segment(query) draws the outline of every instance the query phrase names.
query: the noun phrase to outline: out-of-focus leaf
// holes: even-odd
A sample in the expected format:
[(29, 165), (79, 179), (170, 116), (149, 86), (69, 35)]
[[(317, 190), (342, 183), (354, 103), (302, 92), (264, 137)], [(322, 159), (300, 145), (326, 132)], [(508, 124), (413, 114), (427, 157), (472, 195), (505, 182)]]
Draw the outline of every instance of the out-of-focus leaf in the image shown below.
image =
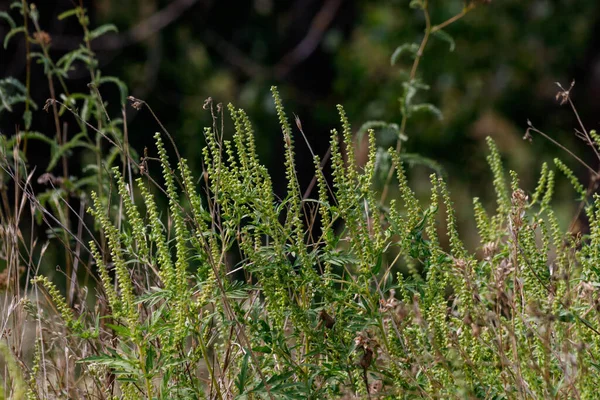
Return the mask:
[(411, 106), (409, 110), (409, 114), (411, 114), (419, 112), (427, 112), (432, 114), (436, 116), (439, 120), (443, 120), (443, 114), (438, 108), (431, 104), (427, 103), (423, 103), (421, 104)]
[(3, 11), (1, 12), (0, 13), (0, 19), (3, 19), (7, 21), (10, 26), (11, 30), (16, 28), (16, 24), (12, 17), (7, 13)]
[(401, 160), (411, 166), (416, 165), (422, 165), (432, 169), (439, 175), (442, 177), (446, 176), (445, 172), (443, 168), (439, 163), (432, 159), (422, 156), (418, 154), (410, 153), (401, 153)]
[(393, 135), (394, 139), (399, 139), (402, 141), (408, 140), (408, 137), (401, 133), (398, 125), (394, 123), (390, 123), (383, 121), (367, 121), (361, 126), (357, 132), (357, 139), (360, 144), (364, 135), (369, 129), (373, 129), (377, 134), (382, 136)]
[(442, 30), (438, 30), (433, 33), (433, 37), (434, 36), (448, 43), (450, 52), (453, 52), (455, 49), (455, 42), (452, 36), (450, 35), (446, 32)]
[(128, 95), (128, 90), (126, 84), (121, 80), (115, 77), (110, 76), (106, 76), (99, 79), (98, 84), (99, 86), (106, 83), (112, 83), (116, 85), (118, 87), (120, 94), (121, 105), (122, 105), (126, 104), (126, 100)]
[(71, 16), (77, 15), (81, 12), (81, 8), (80, 7), (76, 7), (76, 8), (71, 9), (59, 14), (58, 19), (61, 20), (65, 19)]
[(25, 125), (25, 129), (28, 130), (30, 129), (32, 121), (32, 114), (31, 110), (28, 110), (23, 113), (23, 118)]
[(87, 40), (93, 40), (109, 32), (118, 32), (118, 31), (117, 27), (113, 24), (105, 24), (91, 31), (87, 36)]
[(23, 27), (15, 27), (17, 28), (12, 28), (7, 34), (5, 37), (4, 42), (4, 48), (6, 49), (11, 38), (18, 33), (23, 32), (21, 33), (25, 33), (25, 28)]
[(420, 9), (424, 9), (425, 5), (423, 0), (411, 0), (410, 4), (409, 2), (409, 7), (411, 8)]
[(390, 61), (391, 65), (395, 65), (397, 62), (400, 56), (405, 53), (410, 53), (412, 57), (414, 57), (418, 51), (419, 47), (416, 43), (406, 43), (396, 48), (391, 57)]

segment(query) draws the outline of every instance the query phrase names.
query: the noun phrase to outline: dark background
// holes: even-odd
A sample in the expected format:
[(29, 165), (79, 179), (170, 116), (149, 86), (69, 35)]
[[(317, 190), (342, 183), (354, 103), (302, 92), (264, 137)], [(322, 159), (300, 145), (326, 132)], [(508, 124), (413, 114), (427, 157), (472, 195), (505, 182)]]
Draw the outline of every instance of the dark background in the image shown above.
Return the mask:
[[(297, 113), (314, 151), (322, 156), (327, 150), (330, 130), (340, 124), (334, 105), (343, 104), (355, 129), (371, 119), (400, 123), (399, 99), (411, 60), (390, 66), (390, 57), (397, 45), (421, 41), (424, 25), (422, 12), (409, 8), (409, 1), (377, 0), (255, 0), (241, 1), (219, 0), (130, 1), (100, 0), (83, 2), (90, 15), (93, 27), (112, 22), (119, 28), (119, 34), (111, 34), (92, 42), (104, 75), (114, 75), (126, 82), (132, 95), (148, 101), (197, 172), (200, 168), (203, 127), (210, 125), (210, 115), (201, 107), (208, 96), (225, 104), (231, 102), (247, 111), (255, 125), (260, 158), (273, 171), (277, 194), (284, 194), (283, 144), (268, 87), (278, 85), (290, 117)], [(417, 74), (432, 87), (417, 98), (434, 104), (444, 112), (443, 121), (424, 114), (408, 121), (406, 150), (438, 161), (446, 172), (462, 225), (472, 226), (471, 198), (478, 195), (492, 208), (491, 176), (486, 165), (485, 136), (494, 137), (509, 167), (519, 172), (524, 189), (532, 191), (542, 162), (560, 156), (587, 183), (586, 171), (549, 143), (536, 136), (531, 144), (522, 140), (528, 119), (597, 168), (591, 150), (573, 136), (578, 123), (569, 107), (559, 105), (555, 99), (557, 80), (567, 87), (573, 78), (577, 82), (571, 95), (588, 129), (598, 128), (600, 105), (600, 6), (597, 0), (495, 0), (481, 5), (446, 30), (455, 39), (456, 49), (450, 53), (448, 43), (432, 37)], [(56, 16), (80, 2), (61, 0), (35, 2), (40, 12), (40, 25), (52, 36), (52, 55), (57, 58), (81, 44), (81, 28), (73, 17), (59, 22)], [(22, 35), (15, 36), (6, 49), (0, 49), (0, 78), (11, 76), (25, 80), (25, 53)], [(32, 70), (32, 96), (40, 108), (34, 115), (33, 129), (53, 136), (53, 117), (40, 110), (48, 95), (48, 85), (39, 65)], [(129, 109), (128, 118), (131, 142), (139, 151), (152, 144), (152, 134), (159, 129), (147, 112)], [(462, 0), (430, 1), (432, 22), (439, 23), (461, 11)], [(565, 225), (577, 205), (572, 191), (560, 180), (556, 200)], [(296, 138), (301, 185), (305, 188), (313, 173), (312, 160), (300, 137)], [(20, 125), (22, 108), (16, 107), (14, 113), (0, 114), (0, 130), (11, 136)], [(410, 169), (412, 184), (426, 196), (430, 168), (418, 166)], [(72, 71), (68, 82), (73, 92), (85, 91), (90, 75), (80, 66)], [(45, 146), (30, 146), (29, 163), (43, 165), (49, 156)], [(118, 112), (118, 91), (108, 88), (102, 90), (112, 112)], [(9, 27), (0, 21), (0, 38), (4, 39)], [(77, 175), (79, 161), (75, 156), (71, 170)], [(8, 10), (8, 2), (0, 0), (0, 11)], [(379, 138), (381, 146), (389, 146), (389, 138)]]

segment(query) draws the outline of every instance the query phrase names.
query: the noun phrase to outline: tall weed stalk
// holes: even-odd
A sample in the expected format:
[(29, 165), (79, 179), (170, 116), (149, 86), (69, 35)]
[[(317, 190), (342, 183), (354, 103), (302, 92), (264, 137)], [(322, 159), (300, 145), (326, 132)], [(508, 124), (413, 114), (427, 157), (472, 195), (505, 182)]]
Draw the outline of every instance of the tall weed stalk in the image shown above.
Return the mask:
[[(97, 88), (103, 83), (94, 63), (90, 62), (91, 93), (62, 99), (54, 95), (45, 106), (59, 121), (64, 113), (74, 116), (82, 133), (70, 139), (61, 129), (50, 143), (56, 163), (65, 158), (70, 147), (82, 146), (97, 156), (91, 175), (76, 179), (45, 176), (54, 186), (49, 194), (35, 194), (23, 149), (24, 141), (46, 137), (26, 130), (11, 139), (2, 136), (3, 198), (1, 234), (5, 303), (2, 317), (3, 357), (6, 361), (2, 394), (12, 398), (95, 398), (104, 399), (249, 398), (595, 398), (600, 354), (600, 298), (599, 294), (600, 198), (582, 187), (566, 164), (557, 160), (556, 167), (572, 182), (590, 224), (589, 236), (573, 235), (561, 228), (551, 204), (556, 173), (544, 163), (536, 190), (529, 196), (514, 172), (505, 173), (496, 145), (488, 139), (490, 163), (498, 208), (489, 214), (475, 198), (474, 215), (481, 240), (478, 254), (470, 252), (460, 239), (447, 182), (435, 173), (430, 176), (431, 199), (424, 205), (409, 186), (404, 165), (405, 156), (398, 147), (386, 150), (400, 195), (385, 207), (375, 184), (378, 155), (374, 131), (368, 129), (369, 155), (365, 166), (357, 167), (352, 126), (342, 106), (337, 106), (341, 125), (331, 131), (332, 183), (323, 174), (323, 160), (315, 154), (316, 195), (304, 197), (296, 177), (294, 133), (276, 87), (272, 92), (284, 146), (287, 195), (281, 200), (274, 195), (271, 177), (257, 156), (253, 126), (245, 111), (230, 105), (225, 108), (208, 100), (204, 106), (215, 122), (204, 130), (206, 145), (202, 150), (203, 176), (193, 176), (187, 161), (179, 156), (172, 137), (144, 100), (128, 97), (132, 108), (148, 110), (157, 121), (156, 146), (139, 159), (127, 144), (125, 122), (110, 118)], [(50, 247), (36, 238), (35, 217), (58, 230), (68, 257), (60, 267), (68, 279), (66, 291), (39, 271)], [(87, 34), (78, 57), (90, 56), (89, 38), (111, 28), (89, 31), (84, 9), (78, 8), (62, 17), (78, 17)], [(41, 48), (50, 82), (61, 81), (61, 63), (52, 63), (37, 38), (27, 36), (29, 42)], [(23, 1), (21, 11), (40, 33), (33, 8)], [(89, 285), (77, 285), (76, 265), (88, 272)], [(595, 150), (599, 144), (595, 131), (584, 131)], [(65, 197), (75, 189), (80, 213)], [(438, 232), (447, 231), (449, 246), (442, 247)], [(231, 140), (224, 140), (223, 125), (234, 132)], [(12, 185), (15, 199), (8, 199), (7, 184)], [(159, 197), (166, 197), (168, 208), (160, 208)], [(28, 231), (21, 221), (32, 221)], [(28, 275), (21, 286), (20, 274)]]

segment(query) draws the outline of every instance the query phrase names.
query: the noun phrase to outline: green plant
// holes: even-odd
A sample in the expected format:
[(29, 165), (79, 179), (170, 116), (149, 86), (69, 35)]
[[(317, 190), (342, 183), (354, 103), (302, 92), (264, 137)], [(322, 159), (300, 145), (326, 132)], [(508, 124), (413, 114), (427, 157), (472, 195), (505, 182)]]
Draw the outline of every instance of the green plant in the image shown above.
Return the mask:
[[(491, 1), (468, 0), (464, 2), (461, 12), (436, 25), (432, 24), (430, 4), (428, 0), (415, 0), (410, 2), (410, 8), (421, 10), (423, 14), (425, 25), (422, 40), (418, 43), (404, 43), (397, 47), (391, 56), (390, 61), (392, 66), (400, 64), (403, 58), (411, 58), (413, 63), (408, 66), (410, 72), (402, 72), (402, 93), (398, 100), (401, 119), (399, 124), (380, 121), (369, 121), (364, 123), (358, 131), (357, 136), (359, 144), (365, 132), (369, 129), (373, 129), (382, 140), (385, 136), (394, 138), (396, 152), (401, 152), (402, 144), (409, 139), (407, 125), (410, 119), (419, 113), (428, 113), (441, 120), (443, 116), (441, 111), (434, 104), (423, 102), (418, 103), (419, 93), (429, 90), (429, 85), (418, 76), (419, 67), (430, 39), (435, 38), (448, 43), (450, 52), (455, 50), (455, 40), (444, 29), (461, 19), (481, 4), (490, 3)], [(378, 151), (378, 160), (377, 165), (385, 179), (383, 179), (383, 187), (380, 199), (382, 203), (386, 202), (390, 184), (395, 171), (390, 166), (388, 154), (385, 148), (381, 147)], [(441, 174), (443, 173), (442, 167), (435, 161), (417, 154), (405, 153), (404, 158), (411, 164), (422, 164)]]
[[(123, 114), (113, 119), (108, 113), (100, 91), (107, 84), (117, 85), (120, 93), (120, 101), (123, 111), (126, 104), (127, 88), (117, 77), (103, 76), (97, 67), (97, 61), (91, 47), (91, 41), (116, 28), (109, 24), (90, 30), (89, 21), (85, 8), (79, 6), (59, 14), (58, 19), (76, 18), (84, 32), (81, 46), (55, 60), (51, 56), (52, 38), (40, 24), (39, 13), (34, 3), (24, 0), (12, 2), (10, 8), (18, 11), (22, 19), (22, 25), (18, 25), (11, 13), (1, 12), (0, 16), (11, 28), (4, 40), (4, 48), (17, 35), (24, 35), (26, 47), (26, 81), (24, 85), (12, 78), (3, 79), (0, 83), (0, 112), (11, 111), (11, 106), (20, 102), (25, 102), (22, 128), (3, 143), (6, 157), (13, 158), (12, 152), (5, 149), (16, 149), (15, 163), (26, 160), (28, 141), (37, 140), (49, 144), (50, 158), (45, 168), (46, 174), (39, 178), (37, 182), (49, 186), (48, 190), (35, 196), (39, 204), (36, 217), (39, 223), (45, 217), (56, 220), (52, 235), (58, 237), (66, 247), (64, 263), (66, 276), (70, 282), (67, 298), (69, 304), (75, 295), (78, 277), (90, 271), (77, 271), (78, 262), (76, 258), (77, 248), (72, 247), (71, 232), (76, 229), (68, 198), (76, 198), (84, 206), (86, 202), (86, 192), (93, 189), (103, 194), (107, 188), (106, 170), (118, 161), (127, 166), (125, 170), (130, 177), (133, 171), (129, 161), (138, 157), (134, 149), (129, 148), (126, 128), (123, 122)], [(48, 85), (50, 96), (42, 110), (52, 114), (55, 130), (53, 139), (40, 132), (31, 131), (31, 122), (37, 107), (30, 97), (31, 63), (41, 64)], [(89, 93), (71, 93), (67, 84), (71, 72), (85, 70), (90, 76)], [(69, 156), (74, 152), (83, 154), (82, 158), (95, 160), (83, 168), (80, 175), (74, 174), (69, 167)], [(74, 115), (72, 123), (60, 122), (66, 114)], [(15, 167), (14, 173), (24, 173), (24, 169)], [(109, 152), (105, 151), (106, 143), (112, 144)], [(8, 177), (2, 174), (2, 182)]]
[[(14, 346), (3, 351), (5, 359), (20, 361), (25, 379), (9, 364), (14, 386), (3, 391), (16, 397), (27, 381), (29, 398), (100, 398), (104, 399), (245, 398), (595, 398), (600, 352), (600, 271), (597, 266), (600, 244), (600, 197), (588, 194), (565, 163), (556, 161), (557, 168), (572, 182), (590, 222), (590, 235), (576, 236), (562, 230), (551, 204), (556, 173), (545, 163), (531, 201), (512, 170), (509, 183), (494, 141), (487, 140), (498, 209), (489, 214), (475, 198), (474, 214), (481, 241), (477, 254), (469, 251), (459, 237), (451, 196), (442, 176), (430, 175), (431, 199), (423, 203), (409, 186), (403, 164), (411, 158), (393, 148), (386, 151), (400, 196), (385, 207), (376, 186), (378, 150), (373, 129), (367, 129), (369, 147), (367, 163), (357, 166), (351, 125), (342, 105), (337, 107), (342, 127), (331, 131), (332, 183), (326, 181), (320, 156), (314, 155), (316, 191), (303, 196), (296, 176), (294, 134), (276, 87), (271, 88), (284, 146), (288, 194), (281, 200), (274, 195), (270, 175), (257, 156), (254, 129), (245, 111), (230, 105), (225, 109), (208, 99), (204, 107), (215, 122), (205, 132), (206, 147), (202, 150), (203, 176), (194, 177), (170, 135), (143, 100), (129, 97), (132, 107), (150, 111), (163, 131), (155, 134), (156, 150), (147, 150), (139, 162), (108, 119), (103, 102), (94, 88), (90, 99), (98, 113), (94, 125), (66, 102), (50, 98), (45, 107), (70, 113), (99, 140), (90, 150), (99, 157), (94, 185), (81, 185), (81, 194), (90, 192), (89, 219), (77, 212), (78, 232), (71, 231), (61, 214), (65, 191), (54, 193), (54, 213), (34, 193), (19, 139), (2, 139), (1, 165), (15, 188), (18, 203), (1, 225), (2, 260), (6, 264), (5, 285), (15, 305), (5, 308), (4, 321), (20, 328), (26, 322), (35, 332), (33, 354), (25, 355), (21, 330), (9, 338)], [(67, 296), (38, 269), (49, 248), (24, 234), (25, 204), (32, 218), (39, 214), (51, 225), (58, 225), (72, 255), (95, 282)], [(21, 263), (36, 275), (21, 293)], [(224, 125), (233, 127), (233, 139), (224, 141)], [(597, 133), (590, 131), (585, 137), (598, 147)], [(73, 11), (86, 27), (85, 12)], [(168, 208), (161, 209), (158, 199), (166, 196)], [(107, 151), (100, 142), (106, 138), (111, 146)], [(441, 236), (447, 236), (449, 245), (442, 246)], [(4, 204), (9, 204), (6, 190), (2, 191)]]
[[(599, 352), (598, 313), (593, 307), (598, 271), (594, 263), (597, 200), (586, 208), (592, 219), (592, 235), (588, 241), (563, 235), (548, 204), (554, 182), (546, 166), (534, 199), (545, 198), (539, 211), (519, 186), (515, 172), (509, 188), (493, 141), (489, 159), (498, 196), (498, 211), (490, 217), (477, 202), (475, 214), (482, 240), (483, 259), (469, 253), (458, 239), (450, 196), (443, 180), (432, 174), (432, 197), (429, 206), (423, 209), (406, 183), (400, 155), (391, 149), (403, 204), (393, 201), (388, 213), (379, 210), (372, 187), (375, 152), (373, 132), (369, 162), (362, 172), (355, 168), (350, 151), (343, 161), (335, 129), (332, 136), (333, 202), (328, 198), (326, 180), (319, 178), (319, 200), (303, 202), (294, 182), (292, 134), (276, 91), (274, 93), (288, 155), (286, 163), (290, 176), (289, 196), (278, 202), (272, 195), (270, 178), (253, 151), (253, 131), (244, 111), (228, 107), (235, 129), (233, 141), (219, 141), (220, 133), (208, 128), (205, 153), (207, 202), (201, 199), (185, 160), (177, 159), (179, 190), (160, 135), (156, 136), (160, 166), (170, 207), (167, 219), (158, 215), (148, 179), (138, 178), (135, 187), (129, 189), (117, 168), (113, 171), (120, 202), (110, 207), (103, 198), (93, 194), (95, 217), (108, 240), (108, 252), (101, 253), (90, 243), (106, 295), (97, 297), (95, 310), (106, 307), (108, 320), (98, 323), (98, 312), (88, 309), (76, 318), (46, 278), (40, 280), (65, 320), (70, 345), (81, 350), (86, 342), (97, 354), (78, 354), (82, 375), (96, 384), (98, 393), (108, 389), (101, 384), (103, 376), (114, 373), (122, 398), (227, 397), (336, 397), (346, 394), (403, 397), (592, 397), (595, 389), (594, 368)], [(445, 207), (450, 250), (440, 248), (435, 216)], [(383, 252), (396, 254), (414, 267), (412, 276), (399, 275), (396, 263), (383, 263)], [(317, 218), (324, 222), (320, 237), (307, 237), (309, 224)], [(340, 107), (344, 143), (352, 141), (348, 120)], [(232, 271), (243, 268), (245, 281), (234, 280)], [(146, 217), (132, 201), (132, 196), (145, 203)], [(229, 253), (236, 248), (240, 261), (232, 266)], [(344, 222), (341, 230), (332, 229), (335, 222)]]

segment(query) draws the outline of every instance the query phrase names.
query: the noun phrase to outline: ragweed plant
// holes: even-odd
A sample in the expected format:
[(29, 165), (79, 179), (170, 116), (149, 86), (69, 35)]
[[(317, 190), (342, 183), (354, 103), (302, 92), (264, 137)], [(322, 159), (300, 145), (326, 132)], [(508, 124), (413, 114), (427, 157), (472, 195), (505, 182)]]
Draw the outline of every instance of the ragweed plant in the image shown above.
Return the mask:
[[(331, 181), (324, 175), (321, 155), (314, 155), (316, 191), (303, 195), (296, 175), (295, 134), (277, 89), (271, 88), (284, 147), (287, 194), (281, 199), (274, 195), (271, 176), (257, 155), (254, 129), (247, 113), (231, 104), (225, 108), (208, 100), (204, 106), (215, 122), (204, 130), (206, 145), (201, 151), (204, 174), (195, 177), (175, 146), (173, 138), (156, 119), (162, 130), (154, 135), (156, 146), (138, 160), (109, 122), (101, 99), (93, 87), (88, 99), (98, 116), (88, 120), (67, 103), (52, 97), (46, 107), (72, 114), (89, 132), (113, 145), (107, 155), (99, 144), (92, 149), (99, 156), (95, 186), (81, 185), (81, 193), (88, 193), (87, 214), (77, 213), (77, 232), (34, 194), (21, 145), (30, 132), (11, 142), (2, 136), (2, 167), (21, 199), (0, 229), (2, 259), (8, 266), (1, 282), (7, 293), (2, 335), (12, 345), (1, 349), (7, 363), (2, 394), (14, 398), (184, 399), (365, 398), (583, 398), (596, 399), (600, 344), (600, 269), (600, 197), (582, 186), (566, 163), (557, 159), (554, 166), (571, 182), (589, 221), (589, 235), (575, 235), (561, 227), (552, 206), (556, 175), (549, 164), (542, 165), (539, 182), (531, 195), (520, 185), (517, 173), (505, 171), (496, 145), (488, 139), (491, 172), (498, 207), (489, 214), (477, 199), (473, 203), (481, 247), (474, 254), (462, 243), (449, 189), (441, 175), (430, 175), (430, 200), (423, 203), (409, 186), (404, 163), (410, 158), (395, 147), (385, 151), (399, 196), (386, 207), (375, 182), (381, 149), (376, 149), (375, 132), (368, 130), (368, 161), (361, 167), (357, 164), (350, 121), (342, 106), (337, 107), (341, 125), (331, 130)], [(75, 265), (83, 265), (94, 282), (66, 297), (52, 280), (38, 272), (48, 247), (25, 241), (21, 221), (26, 211), (59, 225)], [(584, 128), (581, 134), (597, 151), (597, 134)], [(22, 263), (33, 276), (21, 293)], [(128, 98), (135, 109), (150, 108), (142, 99)], [(87, 28), (84, 10), (76, 9), (72, 14)], [(68, 208), (63, 192), (56, 192), (53, 199)], [(223, 140), (226, 113), (232, 140)], [(445, 231), (449, 245), (443, 247), (439, 232)], [(24, 9), (24, 17), (35, 18), (31, 7)], [(159, 197), (165, 197), (169, 207), (160, 208)], [(412, 2), (426, 11), (428, 2)], [(32, 344), (33, 354), (25, 354), (26, 344)], [(48, 74), (58, 73), (48, 61)], [(33, 337), (24, 338), (25, 324)], [(560, 97), (568, 103), (570, 89)]]
[[(142, 174), (131, 188), (117, 168), (112, 171), (119, 202), (111, 206), (96, 193), (91, 211), (108, 241), (106, 253), (89, 243), (101, 278), (95, 309), (107, 307), (103, 323), (89, 307), (76, 316), (46, 278), (38, 278), (65, 322), (70, 345), (79, 349), (89, 345), (86, 357), (78, 357), (80, 383), (87, 382), (90, 394), (123, 398), (335, 398), (343, 396), (389, 398), (547, 398), (593, 398), (600, 341), (595, 249), (600, 200), (585, 206), (593, 230), (589, 238), (574, 237), (562, 231), (550, 206), (554, 183), (553, 172), (545, 165), (537, 188), (530, 200), (513, 171), (508, 181), (493, 141), (488, 141), (498, 207), (490, 216), (477, 201), (474, 212), (481, 238), (482, 257), (468, 252), (457, 231), (451, 196), (443, 179), (432, 174), (430, 205), (421, 204), (406, 182), (401, 154), (390, 148), (401, 196), (388, 210), (377, 206), (372, 180), (376, 151), (373, 139), (367, 167), (358, 170), (350, 150), (343, 156), (340, 145), (351, 146), (350, 123), (340, 105), (341, 135), (332, 130), (333, 197), (328, 195), (318, 156), (315, 161), (319, 193), (315, 200), (305, 200), (292, 179), (285, 199), (275, 199), (269, 174), (255, 153), (252, 124), (244, 112), (229, 104), (228, 111), (235, 132), (231, 141), (223, 140), (217, 125), (207, 129), (203, 161), (206, 172), (199, 188), (184, 159), (169, 160), (162, 134), (155, 134), (157, 157), (147, 157), (147, 172), (162, 169), (163, 185)], [(289, 158), (285, 163), (291, 178), (295, 177), (292, 131), (276, 90), (272, 89)], [(161, 216), (154, 197), (163, 189), (171, 207)], [(444, 219), (450, 248), (441, 247), (437, 223)], [(305, 221), (322, 220), (321, 233), (310, 235)], [(411, 275), (401, 275), (398, 264), (413, 265)], [(572, 180), (568, 167), (560, 161), (556, 166)], [(390, 264), (384, 254), (396, 256)], [(34, 373), (43, 370), (40, 359)], [(444, 210), (445, 219), (435, 218)]]

